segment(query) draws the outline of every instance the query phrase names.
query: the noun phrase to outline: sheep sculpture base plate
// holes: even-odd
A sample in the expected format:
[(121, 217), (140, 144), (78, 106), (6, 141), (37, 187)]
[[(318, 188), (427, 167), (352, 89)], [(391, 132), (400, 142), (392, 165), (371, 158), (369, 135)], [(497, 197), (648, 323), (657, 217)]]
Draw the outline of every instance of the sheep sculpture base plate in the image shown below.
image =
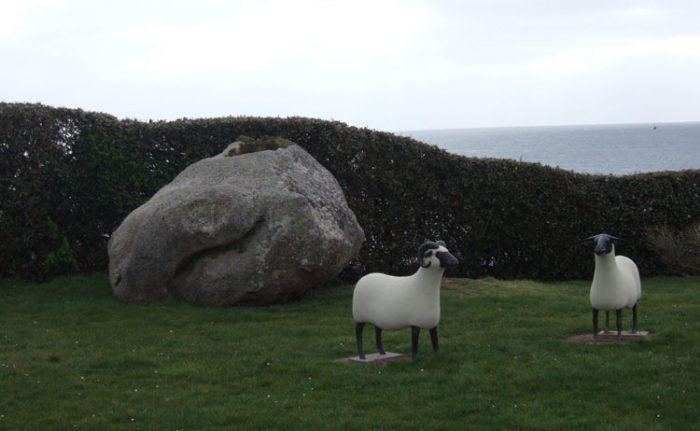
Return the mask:
[[(630, 331), (622, 331), (622, 342), (624, 343), (649, 338), (651, 334), (649, 331), (638, 331), (634, 334)], [(601, 344), (617, 343), (617, 330), (609, 330), (606, 334), (602, 329), (598, 334), (598, 343)], [(593, 337), (591, 333), (587, 333), (579, 335), (567, 337), (566, 341), (580, 343), (584, 343), (593, 344)]]
[(361, 363), (368, 363), (390, 361), (403, 359), (406, 357), (402, 354), (389, 352), (386, 352), (386, 354), (381, 354), (377, 353), (373, 354), (367, 354), (363, 360), (358, 356), (348, 358), (348, 362)]
[[(623, 331), (622, 330), (621, 335), (623, 338), (628, 337), (632, 338), (639, 337), (645, 337), (649, 336), (650, 333), (647, 331), (638, 331), (635, 333), (630, 332), (632, 331)], [(612, 335), (617, 336), (617, 331), (613, 330), (609, 330), (608, 333), (603, 330), (602, 330), (597, 334), (602, 335)]]

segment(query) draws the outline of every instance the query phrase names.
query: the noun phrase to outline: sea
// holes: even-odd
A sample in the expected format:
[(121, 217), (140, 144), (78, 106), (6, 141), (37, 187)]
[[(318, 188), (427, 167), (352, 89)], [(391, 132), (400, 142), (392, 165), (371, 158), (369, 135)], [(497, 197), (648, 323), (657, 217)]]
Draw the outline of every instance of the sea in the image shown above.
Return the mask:
[(402, 136), (407, 136), (428, 144), (434, 145), (451, 153), (471, 157), (508, 159), (526, 162), (533, 162), (580, 173), (622, 176), (640, 173), (700, 169), (700, 121), (679, 123), (586, 125), (494, 128), (473, 128), (398, 132)]

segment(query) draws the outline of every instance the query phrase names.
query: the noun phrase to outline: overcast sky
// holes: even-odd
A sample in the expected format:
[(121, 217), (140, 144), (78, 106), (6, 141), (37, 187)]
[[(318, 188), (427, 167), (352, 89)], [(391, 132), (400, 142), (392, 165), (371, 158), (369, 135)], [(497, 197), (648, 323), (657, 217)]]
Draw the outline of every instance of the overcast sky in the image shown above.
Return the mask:
[(429, 129), (545, 125), (700, 121), (700, 1), (546, 0), (345, 0), (117, 0), (0, 0), (0, 100), (7, 102), (30, 102), (109, 113), (121, 118), (164, 120), (234, 116), (299, 116), (341, 121), (350, 125), (392, 132)]

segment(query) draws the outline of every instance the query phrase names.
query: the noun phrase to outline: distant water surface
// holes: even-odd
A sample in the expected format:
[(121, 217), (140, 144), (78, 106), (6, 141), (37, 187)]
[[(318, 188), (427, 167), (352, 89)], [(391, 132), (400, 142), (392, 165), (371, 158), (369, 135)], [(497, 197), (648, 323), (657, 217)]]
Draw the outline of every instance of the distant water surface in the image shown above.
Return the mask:
[(441, 148), (452, 153), (471, 157), (511, 159), (528, 162), (538, 162), (542, 164), (582, 173), (624, 175), (638, 173), (692, 169), (700, 169), (700, 122), (686, 123), (563, 126), (431, 130), (398, 133)]

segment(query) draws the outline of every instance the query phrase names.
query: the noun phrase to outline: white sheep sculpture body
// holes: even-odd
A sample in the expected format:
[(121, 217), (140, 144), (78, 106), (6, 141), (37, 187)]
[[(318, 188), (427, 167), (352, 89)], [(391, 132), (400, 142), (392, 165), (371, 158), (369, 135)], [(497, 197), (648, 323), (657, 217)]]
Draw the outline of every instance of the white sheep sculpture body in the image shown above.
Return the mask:
[(608, 332), (610, 311), (616, 311), (616, 325), (618, 342), (621, 341), (622, 308), (631, 308), (633, 312), (633, 326), (632, 333), (637, 333), (637, 303), (642, 294), (640, 274), (637, 266), (630, 258), (620, 255), (615, 255), (615, 244), (621, 242), (619, 238), (605, 234), (600, 234), (581, 241), (585, 245), (594, 245), (595, 259), (595, 269), (590, 292), (590, 301), (593, 311), (593, 342), (596, 343), (598, 338), (598, 316), (600, 309), (606, 312), (605, 332)]
[(381, 356), (385, 354), (381, 338), (382, 330), (394, 331), (408, 327), (412, 327), (412, 356), (416, 357), (420, 329), (430, 329), (432, 348), (438, 352), (437, 326), (440, 319), (440, 290), (442, 275), (447, 267), (458, 265), (458, 260), (448, 250), (444, 241), (422, 243), (418, 250), (418, 262), (420, 266), (417, 272), (410, 276), (393, 276), (381, 273), (370, 273), (361, 278), (355, 286), (353, 297), (353, 316), (356, 323), (356, 334), (359, 359), (365, 359), (362, 337), (364, 327), (368, 322), (375, 326), (376, 344)]

